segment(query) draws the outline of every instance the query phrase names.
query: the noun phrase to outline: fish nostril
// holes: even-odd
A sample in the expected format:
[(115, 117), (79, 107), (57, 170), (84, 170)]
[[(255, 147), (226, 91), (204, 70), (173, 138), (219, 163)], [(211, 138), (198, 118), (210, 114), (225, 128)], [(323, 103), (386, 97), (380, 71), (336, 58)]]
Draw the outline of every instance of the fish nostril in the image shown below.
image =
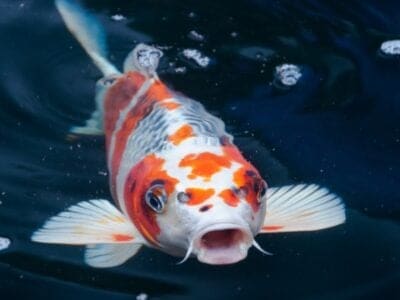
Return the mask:
[(183, 192), (179, 192), (177, 195), (177, 200), (181, 203), (186, 203), (190, 200), (190, 196), (187, 193)]

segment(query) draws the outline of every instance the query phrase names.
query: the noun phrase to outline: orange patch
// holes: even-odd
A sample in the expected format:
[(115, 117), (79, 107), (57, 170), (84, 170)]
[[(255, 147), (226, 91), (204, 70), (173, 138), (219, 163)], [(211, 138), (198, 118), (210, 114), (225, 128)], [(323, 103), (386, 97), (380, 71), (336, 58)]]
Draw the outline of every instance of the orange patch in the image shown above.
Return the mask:
[(204, 202), (208, 199), (215, 193), (214, 189), (210, 189), (192, 188), (187, 188), (185, 191), (187, 195), (188, 195), (190, 199), (187, 203), (189, 205), (196, 205), (200, 204)]
[(167, 86), (160, 81), (158, 80), (159, 81), (155, 81), (148, 90), (145, 96), (148, 99), (152, 99), (155, 101), (161, 101), (172, 97), (172, 95), (169, 90)]
[(114, 151), (112, 155), (111, 168), (111, 190), (113, 195), (115, 195), (115, 177), (118, 171), (120, 164), (128, 139), (131, 134), (135, 129), (140, 121), (144, 119), (153, 109), (155, 102), (164, 100), (165, 99), (171, 97), (171, 95), (166, 86), (159, 81), (157, 81), (151, 85), (146, 93), (139, 99), (137, 104), (129, 111), (121, 127), (116, 134), (116, 141)]
[(281, 229), (285, 226), (265, 226), (261, 228), (263, 229), (261, 230), (266, 231), (276, 231)]
[(121, 128), (116, 134), (115, 145), (111, 160), (111, 186), (112, 194), (115, 195), (115, 185), (116, 175), (118, 171), (123, 154), (125, 150), (128, 139), (133, 130), (137, 126), (138, 122), (148, 115), (151, 111), (153, 107), (154, 102), (142, 100), (129, 112)]
[(237, 147), (232, 144), (228, 144), (228, 145), (223, 146), (223, 151), (226, 156), (237, 162), (245, 165), (249, 165), (253, 168), (249, 162), (245, 159), (240, 151)]
[(246, 191), (246, 200), (255, 212), (258, 210), (260, 205), (259, 202), (259, 191), (261, 188), (262, 180), (256, 168), (249, 162), (245, 159), (237, 148), (233, 145), (229, 145), (223, 147), (225, 154), (233, 160), (243, 165), (243, 166), (236, 171), (233, 176), (233, 181), (237, 188), (244, 188)]
[(228, 158), (224, 156), (220, 156), (209, 152), (205, 152), (198, 154), (190, 154), (184, 157), (180, 162), (179, 167), (191, 167), (192, 169), (191, 173), (188, 177), (191, 179), (198, 177), (202, 177), (208, 180), (215, 174), (220, 171), (222, 167), (228, 168), (232, 165)]
[(246, 186), (248, 182), (247, 181), (248, 177), (246, 175), (247, 169), (244, 167), (242, 167), (236, 171), (233, 176), (233, 181), (238, 188)]
[(235, 172), (233, 176), (233, 180), (235, 184), (236, 184), (238, 188), (243, 188), (246, 192), (246, 196), (245, 198), (255, 212), (258, 210), (260, 205), (259, 200), (259, 193), (262, 187), (263, 182), (261, 178), (256, 170), (249, 163), (247, 167), (242, 167)]
[(235, 193), (230, 189), (226, 189), (219, 193), (219, 195), (222, 199), (223, 197), (224, 202), (228, 205), (234, 207), (236, 207), (239, 203), (240, 201)]
[(108, 148), (109, 146), (111, 135), (115, 129), (115, 125), (119, 117), (120, 112), (127, 106), (132, 98), (137, 92), (143, 83), (145, 79), (143, 75), (137, 72), (128, 72), (123, 76), (117, 79), (115, 83), (110, 87), (106, 93), (104, 101), (104, 127), (106, 138), (106, 144)]
[(157, 245), (157, 235), (161, 232), (157, 222), (157, 213), (150, 209), (146, 203), (144, 197), (147, 190), (155, 180), (162, 182), (169, 196), (175, 189), (178, 180), (168, 175), (168, 173), (163, 169), (164, 159), (159, 158), (154, 154), (150, 154), (143, 159), (140, 163), (133, 167), (126, 181), (125, 187), (124, 198), (126, 206), (129, 216), (143, 236), (153, 245)]
[(181, 104), (174, 102), (164, 102), (160, 103), (160, 105), (161, 106), (167, 109), (168, 110), (174, 110), (181, 106)]
[(114, 241), (119, 242), (131, 241), (135, 238), (131, 236), (130, 235), (118, 234), (113, 234), (112, 236)]
[(186, 139), (190, 137), (194, 136), (192, 127), (191, 126), (186, 124), (186, 125), (181, 126), (177, 131), (168, 138), (174, 145), (178, 145)]

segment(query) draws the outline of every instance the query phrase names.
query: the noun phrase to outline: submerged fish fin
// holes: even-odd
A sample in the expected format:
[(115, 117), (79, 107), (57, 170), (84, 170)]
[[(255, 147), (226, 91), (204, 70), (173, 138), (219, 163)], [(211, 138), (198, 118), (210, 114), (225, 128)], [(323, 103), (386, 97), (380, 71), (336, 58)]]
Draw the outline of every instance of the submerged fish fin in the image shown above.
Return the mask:
[(94, 200), (84, 201), (70, 207), (66, 210), (51, 218), (41, 228), (34, 232), (31, 238), (34, 242), (77, 245), (94, 244), (132, 243), (144, 244), (144, 240), (134, 225), (115, 207), (107, 200), (98, 199)]
[(335, 226), (344, 223), (346, 218), (344, 205), (341, 199), (337, 195), (330, 193), (327, 189), (314, 184), (307, 185), (301, 184), (299, 185), (292, 185), (268, 189), (267, 196), (267, 208), (265, 220), (260, 233), (292, 232), (295, 231), (310, 231), (323, 229)]
[(120, 73), (106, 57), (107, 56), (106, 37), (105, 32), (101, 25), (94, 16), (93, 16), (83, 8), (74, 0), (57, 0), (54, 2), (68, 29), (78, 41), (90, 57), (95, 65), (99, 68), (102, 73), (106, 76)]
[(87, 11), (75, 0), (55, 0), (55, 4), (66, 26), (90, 57), (95, 65), (97, 66), (104, 76), (97, 84), (96, 110), (92, 113), (91, 118), (87, 120), (85, 126), (80, 126), (72, 127), (67, 139), (73, 140), (79, 135), (103, 135), (103, 104), (105, 87), (109, 86), (121, 74), (107, 58), (107, 54), (106, 37), (105, 32), (101, 25), (92, 14)]
[(118, 266), (122, 264), (135, 255), (140, 249), (142, 245), (135, 243), (130, 243), (128, 244), (101, 244), (87, 245), (85, 253), (85, 262), (89, 265), (93, 267), (100, 268), (105, 268)]
[(104, 135), (104, 124), (103, 120), (104, 112), (104, 104), (105, 94), (107, 91), (109, 86), (113, 84), (120, 76), (119, 74), (113, 74), (106, 77), (101, 78), (96, 85), (96, 110), (92, 114), (90, 118), (86, 121), (85, 126), (75, 126), (70, 129), (70, 134), (67, 136), (72, 139), (77, 135)]
[(86, 121), (84, 126), (75, 126), (71, 127), (71, 128), (68, 135), (67, 134), (67, 139), (72, 140), (79, 135), (88, 135), (97, 136), (102, 135), (104, 134), (103, 127), (103, 123), (102, 112), (97, 109), (92, 113), (91, 117), (87, 120)]

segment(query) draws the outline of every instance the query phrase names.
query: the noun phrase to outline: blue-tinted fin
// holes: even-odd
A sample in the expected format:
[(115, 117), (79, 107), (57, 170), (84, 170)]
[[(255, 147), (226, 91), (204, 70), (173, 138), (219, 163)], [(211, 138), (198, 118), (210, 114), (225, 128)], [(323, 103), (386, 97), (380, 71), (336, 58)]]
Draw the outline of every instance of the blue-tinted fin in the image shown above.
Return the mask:
[(111, 62), (107, 60), (106, 36), (101, 24), (97, 21), (95, 17), (88, 12), (75, 1), (73, 0), (56, 0), (55, 3), (57, 8), (69, 30), (79, 42), (95, 64), (106, 77), (113, 74), (118, 74), (119, 72)]

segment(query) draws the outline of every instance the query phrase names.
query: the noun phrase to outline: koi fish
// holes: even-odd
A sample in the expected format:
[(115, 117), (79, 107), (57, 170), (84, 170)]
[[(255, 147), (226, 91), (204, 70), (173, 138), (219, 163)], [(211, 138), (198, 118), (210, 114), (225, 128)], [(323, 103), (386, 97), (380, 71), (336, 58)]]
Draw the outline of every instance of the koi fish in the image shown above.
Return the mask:
[(345, 209), (341, 199), (326, 189), (314, 184), (303, 184), (269, 188), (259, 172), (242, 154), (234, 144), (232, 135), (226, 132), (223, 121), (209, 113), (200, 103), (170, 89), (159, 78), (156, 71), (162, 51), (140, 43), (125, 59), (122, 73), (106, 59), (105, 38), (99, 24), (74, 1), (57, 0), (56, 5), (67, 27), (104, 75), (96, 84), (96, 110), (84, 126), (71, 128), (72, 134), (87, 135), (104, 135), (111, 193), (118, 207), (103, 199), (96, 199), (80, 202), (48, 220), (32, 237), (34, 242), (77, 245), (86, 245), (85, 262), (94, 267), (111, 267), (120, 265), (135, 255), (143, 245), (183, 258), (182, 262), (194, 255), (201, 262), (215, 265), (236, 263), (246, 258), (249, 249), (253, 246), (267, 255), (254, 238), (259, 234), (318, 230), (338, 225), (345, 221)]

